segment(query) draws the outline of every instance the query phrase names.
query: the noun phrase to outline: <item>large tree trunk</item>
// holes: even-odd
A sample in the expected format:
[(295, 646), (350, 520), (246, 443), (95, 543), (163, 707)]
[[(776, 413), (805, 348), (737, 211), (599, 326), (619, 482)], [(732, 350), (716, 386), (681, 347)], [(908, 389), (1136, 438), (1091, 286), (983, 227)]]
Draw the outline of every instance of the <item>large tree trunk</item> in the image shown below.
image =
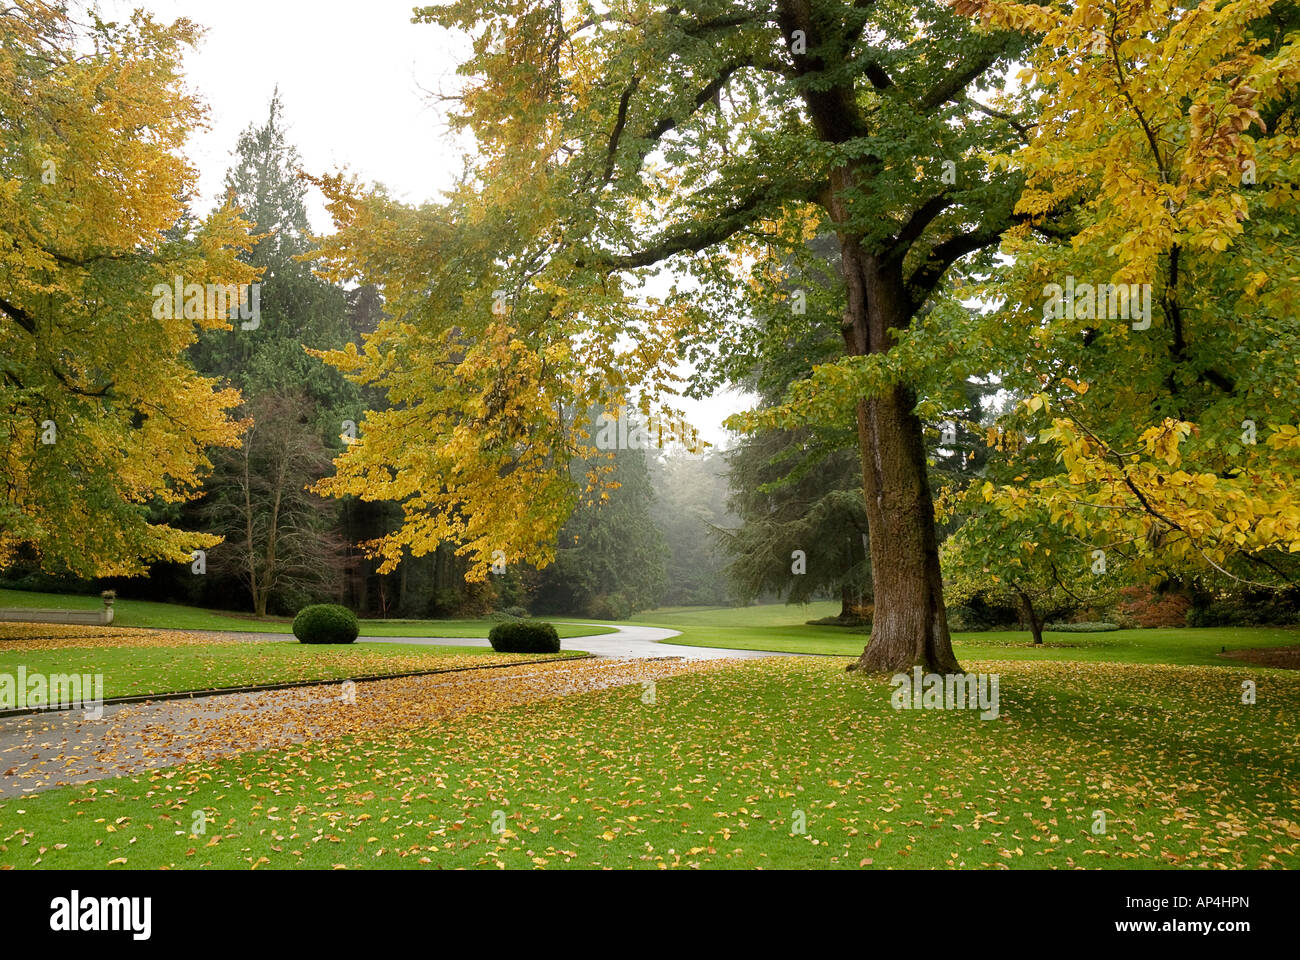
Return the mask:
[[(871, 672), (904, 672), (917, 665), (932, 673), (961, 672), (949, 635), (943, 594), (932, 498), (928, 481), (922, 424), (913, 411), (917, 399), (909, 388), (899, 385), (883, 395), (858, 402), (857, 416), (874, 590), (874, 613), (870, 640), (854, 668)], [(883, 266), (878, 259), (862, 251), (855, 238), (841, 236), (843, 265), (848, 288), (848, 304), (843, 329), (847, 352), (854, 355), (887, 351), (894, 342), (889, 330), (907, 327), (913, 313), (898, 270)]]
[(899, 387), (888, 396), (860, 402), (858, 414), (874, 586), (874, 613), (870, 640), (856, 666), (863, 671), (904, 672), (917, 665), (936, 673), (962, 672), (951, 645), (944, 602), (931, 495), (928, 483), (920, 422), (912, 412), (914, 398), (910, 390)]
[[(948, 632), (921, 424), (912, 411), (916, 399), (910, 390), (901, 386), (884, 395), (858, 404), (858, 433), (863, 467), (874, 592), (874, 612), (871, 639), (855, 666), (866, 671), (905, 671), (916, 665), (939, 673), (960, 672)], [(842, 333), (850, 356), (887, 352), (895, 343), (889, 331), (908, 327), (916, 308), (903, 283), (902, 264), (908, 243), (884, 259), (861, 246), (862, 224), (855, 223), (849, 207), (878, 188), (879, 160), (858, 155), (830, 172), (829, 190), (820, 198), (837, 230), (848, 298)], [(816, 77), (802, 95), (819, 137), (828, 144), (844, 144), (868, 132), (857, 105), (853, 82), (825, 83), (852, 53), (853, 41), (815, 12), (809, 0), (782, 0), (777, 5), (778, 19), (787, 41), (793, 44), (797, 30), (806, 40), (804, 52), (793, 57), (796, 72)]]

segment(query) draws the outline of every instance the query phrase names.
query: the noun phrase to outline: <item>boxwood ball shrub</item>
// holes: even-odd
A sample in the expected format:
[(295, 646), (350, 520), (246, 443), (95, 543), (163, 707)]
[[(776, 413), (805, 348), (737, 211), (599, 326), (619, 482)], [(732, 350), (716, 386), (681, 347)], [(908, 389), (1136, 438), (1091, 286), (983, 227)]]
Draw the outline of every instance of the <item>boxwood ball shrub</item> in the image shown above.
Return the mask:
[(305, 607), (298, 613), (293, 622), (293, 633), (300, 642), (310, 644), (346, 644), (355, 642), (359, 633), (359, 623), (354, 613), (345, 607), (333, 604), (319, 604)]
[(521, 653), (558, 653), (560, 649), (560, 641), (556, 628), (549, 622), (525, 620), (501, 623), (494, 626), (489, 633), (489, 640), (492, 647), (496, 652)]

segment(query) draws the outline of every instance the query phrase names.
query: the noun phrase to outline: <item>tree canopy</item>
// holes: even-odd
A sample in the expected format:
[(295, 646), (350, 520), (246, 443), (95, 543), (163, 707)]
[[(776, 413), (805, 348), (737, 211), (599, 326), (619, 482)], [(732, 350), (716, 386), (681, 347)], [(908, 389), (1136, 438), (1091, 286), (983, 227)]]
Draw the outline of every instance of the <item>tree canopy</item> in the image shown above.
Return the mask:
[(164, 26), (140, 11), (121, 23), (78, 23), (57, 6), (20, 0), (5, 9), (0, 60), (0, 415), (0, 565), (24, 551), (45, 567), (83, 576), (140, 573), (152, 560), (189, 561), (191, 551), (213, 545), (217, 538), (149, 521), (150, 502), (178, 503), (196, 496), (208, 465), (207, 449), (237, 444), (238, 426), (229, 415), (240, 395), (196, 374), (183, 355), (201, 329), (229, 326), (228, 316), (211, 310), (205, 297), (195, 310), (157, 310), (156, 286), (252, 283), (258, 272), (237, 258), (249, 245), (248, 224), (230, 207), (221, 207), (201, 222), (190, 220), (185, 200), (193, 194), (196, 173), (179, 148), (203, 113), (182, 84), (178, 63), (197, 32), (187, 20)]
[[(986, 363), (1022, 401), (992, 434), (1028, 437), (1012, 447), (973, 498), (993, 506), (981, 551), (995, 547), (1005, 566), (1056, 547), (1051, 562), (1069, 582), (1086, 581), (1097, 550), (1133, 577), (1205, 575), (1278, 585), (1294, 581), (1299, 545), (1300, 361), (1290, 347), (1299, 331), (1300, 265), (1296, 256), (1300, 56), (1295, 5), (1273, 3), (1181, 4), (1154, 2), (1139, 6), (1108, 3), (1032, 8), (1003, 4), (971, 4), (991, 24), (1027, 26), (1044, 34), (1030, 65), (1033, 82), (1051, 91), (1032, 142), (1016, 156), (1028, 180), (1022, 211), (1069, 205), (1072, 236), (1068, 243), (1016, 230), (1004, 247), (1014, 259), (986, 288), (1003, 306), (989, 315), (1002, 327), (980, 345)], [(979, 501), (958, 508), (986, 516)]]

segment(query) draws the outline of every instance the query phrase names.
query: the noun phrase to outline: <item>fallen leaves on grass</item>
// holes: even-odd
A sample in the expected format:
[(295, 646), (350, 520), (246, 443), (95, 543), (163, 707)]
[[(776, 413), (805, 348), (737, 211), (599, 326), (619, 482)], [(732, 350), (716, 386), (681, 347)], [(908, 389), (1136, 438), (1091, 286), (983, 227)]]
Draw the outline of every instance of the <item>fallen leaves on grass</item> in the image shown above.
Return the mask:
[[(0, 756), (10, 755), (5, 793), (102, 778), (179, 763), (373, 731), (417, 726), (460, 714), (480, 712), (607, 687), (658, 679), (697, 668), (696, 661), (579, 659), (362, 682), (349, 689), (334, 685), (117, 707), (103, 722), (86, 721), (78, 711), (65, 714), (16, 718), (9, 720)], [(441, 658), (421, 658), (424, 670), (439, 660), (451, 667), (481, 666), (487, 655), (459, 655)]]
[[(673, 667), (690, 673), (659, 682), (655, 704), (642, 702), (640, 684), (664, 664), (638, 664), (624, 672), (590, 673), (593, 662), (489, 670), (499, 685), (398, 687), (427, 706), (378, 699), (368, 708), (379, 723), (395, 708), (399, 726), (161, 770), (124, 782), (11, 800), (0, 806), (0, 862), (30, 866), (40, 855), (42, 867), (99, 867), (129, 851), (132, 866), (301, 866), (633, 867), (1064, 868), (1133, 866), (1217, 869), (1300, 866), (1300, 738), (1300, 679), (1291, 674), (1214, 668), (1048, 662), (978, 662), (968, 668), (1000, 674), (1000, 719), (982, 722), (974, 711), (892, 710), (888, 678), (847, 676), (839, 659), (778, 659)], [(214, 834), (199, 844), (187, 834), (193, 810), (207, 810)], [(555, 700), (559, 693), (600, 687), (600, 679), (635, 685)], [(1243, 675), (1258, 682), (1256, 704), (1240, 703)], [(286, 713), (293, 725), (312, 722), (307, 706)], [(274, 723), (249, 717), (244, 728), (250, 736)], [(1093, 833), (1097, 810), (1106, 814), (1106, 832)], [(807, 831), (794, 832), (796, 809)], [(351, 729), (330, 721), (328, 734)], [(110, 834), (122, 814), (134, 818)]]
[(437, 646), (406, 646), (397, 652), (369, 645), (305, 645), (294, 643), (236, 643), (167, 649), (121, 647), (80, 650), (0, 652), (0, 669), (16, 670), (19, 663), (32, 672), (57, 673), (104, 674), (106, 698), (311, 681), (341, 680), (433, 670), (451, 670), (485, 665), (529, 662), (546, 657), (533, 654), (498, 654), (486, 649), (481, 653), (442, 652)]
[(2, 622), (0, 626), (0, 651), (30, 651), (60, 649), (74, 647), (90, 648), (103, 647), (177, 647), (240, 642), (238, 638), (223, 638), (216, 634), (201, 634), (181, 631), (121, 629), (106, 627), (36, 623)]

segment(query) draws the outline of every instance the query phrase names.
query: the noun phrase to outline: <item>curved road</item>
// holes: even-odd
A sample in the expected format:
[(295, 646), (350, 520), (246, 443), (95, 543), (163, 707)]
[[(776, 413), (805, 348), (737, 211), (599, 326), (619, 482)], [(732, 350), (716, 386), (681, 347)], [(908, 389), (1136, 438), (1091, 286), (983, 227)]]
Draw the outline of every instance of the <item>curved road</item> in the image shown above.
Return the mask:
[[(690, 659), (747, 658), (797, 655), (792, 654), (668, 644), (660, 641), (679, 635), (680, 631), (663, 628), (640, 626), (621, 626), (613, 624), (578, 624), (615, 628), (618, 633), (579, 637), (569, 637), (562, 640), (562, 648), (584, 650), (599, 656), (647, 659), (670, 657), (680, 657)], [(489, 646), (488, 640), (481, 638), (388, 637), (367, 637), (363, 635), (358, 642), (406, 643), (418, 645)]]
[[(659, 642), (681, 634), (678, 630), (645, 626), (631, 626), (563, 621), (570, 624), (612, 628), (617, 632), (610, 634), (567, 637), (562, 639), (562, 648), (587, 651), (596, 656), (644, 659), (679, 657), (686, 659), (751, 658), (778, 656), (802, 656), (791, 653), (681, 645)], [(357, 643), (391, 643), (416, 645), (490, 647), (489, 641), (484, 637), (412, 637), (367, 635), (363, 633), (358, 638)], [(251, 642), (296, 641), (292, 633), (249, 633), (205, 631), (189, 631)]]

